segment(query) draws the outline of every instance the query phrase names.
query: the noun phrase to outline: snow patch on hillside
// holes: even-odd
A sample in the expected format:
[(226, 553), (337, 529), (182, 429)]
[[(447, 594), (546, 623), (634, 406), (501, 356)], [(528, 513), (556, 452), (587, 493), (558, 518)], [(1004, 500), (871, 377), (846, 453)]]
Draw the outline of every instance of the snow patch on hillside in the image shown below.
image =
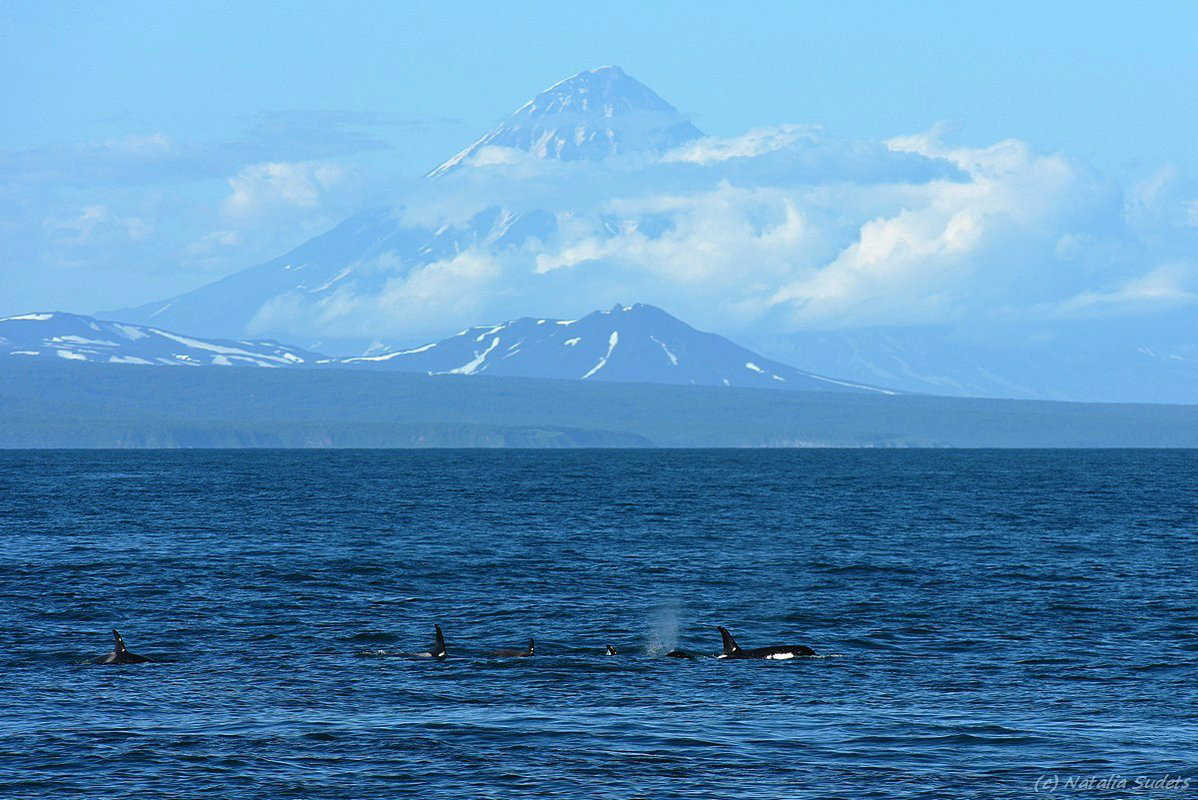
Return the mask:
[(610, 334), (608, 347), (607, 351), (597, 364), (581, 377), (582, 380), (586, 380), (603, 368), (607, 363), (619, 341), (619, 334), (616, 330)]

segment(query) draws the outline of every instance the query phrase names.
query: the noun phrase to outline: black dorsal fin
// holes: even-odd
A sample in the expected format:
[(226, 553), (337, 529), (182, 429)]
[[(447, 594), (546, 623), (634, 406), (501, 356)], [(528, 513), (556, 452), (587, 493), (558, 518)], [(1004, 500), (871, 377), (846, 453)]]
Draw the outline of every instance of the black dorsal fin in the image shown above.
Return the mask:
[(533, 639), (534, 638), (530, 638), (528, 646), (527, 655), (533, 656), (535, 651), (535, 643)]
[(434, 657), (441, 658), (446, 656), (447, 651), (442, 631), (438, 623), (435, 626), (435, 642), (431, 653)]
[(722, 626), (718, 626), (718, 629), (721, 634), (723, 642), (723, 646), (722, 655), (731, 655), (737, 652), (741, 649), (727, 629)]
[(121, 636), (117, 630), (113, 628), (114, 644), (114, 652), (118, 654), (126, 652), (127, 650), (126, 646)]
[(606, 646), (607, 654), (613, 656), (620, 654), (612, 645), (608, 644)]

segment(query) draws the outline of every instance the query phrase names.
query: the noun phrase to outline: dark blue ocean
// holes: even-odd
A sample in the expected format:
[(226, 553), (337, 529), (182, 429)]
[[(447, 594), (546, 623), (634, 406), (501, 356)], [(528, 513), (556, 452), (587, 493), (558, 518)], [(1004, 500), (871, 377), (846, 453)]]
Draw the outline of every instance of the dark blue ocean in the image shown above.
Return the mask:
[[(1198, 790), (1198, 453), (1182, 451), (360, 451), (0, 452), (0, 798), (189, 797), (244, 798), (486, 797), (659, 798), (755, 797), (942, 798), (1061, 796), (1181, 797)], [(778, 662), (664, 659), (671, 647), (716, 654), (722, 623), (746, 646), (807, 643), (820, 657)], [(153, 664), (99, 667), (81, 662), (110, 651), (113, 626)], [(442, 662), (402, 658), (398, 652), (428, 650), (435, 622), (445, 630), (451, 657)], [(489, 649), (523, 646), (532, 635), (538, 646), (532, 659), (491, 658)]]

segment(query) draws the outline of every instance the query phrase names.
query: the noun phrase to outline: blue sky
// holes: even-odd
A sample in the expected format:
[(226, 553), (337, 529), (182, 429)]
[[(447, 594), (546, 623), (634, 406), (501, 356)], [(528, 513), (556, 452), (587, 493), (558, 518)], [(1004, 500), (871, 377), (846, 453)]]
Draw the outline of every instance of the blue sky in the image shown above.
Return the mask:
[[(80, 311), (134, 304), (199, 285), (292, 247), (460, 149), (542, 88), (580, 69), (616, 62), (688, 114), (709, 135), (734, 136), (756, 127), (796, 123), (823, 125), (832, 135), (871, 142), (926, 131), (939, 123), (952, 143), (982, 147), (1013, 137), (1042, 153), (1060, 153), (1128, 187), (1169, 172), (1183, 184), (1198, 173), (1198, 106), (1190, 98), (1198, 79), (1198, 4), (1030, 3), (397, 3), (6, 3), (0, 6), (0, 235), (8, 243), (0, 259), (0, 314), (54, 307)], [(230, 221), (269, 162), (306, 163), (305, 186), (321, 192), (317, 200), (302, 195)]]
[[(204, 139), (228, 136), (262, 111), (309, 109), (352, 111), (421, 120), (460, 119), (455, 142), (495, 122), (537, 90), (582, 68), (618, 62), (715, 134), (733, 134), (755, 125), (814, 121), (845, 135), (883, 138), (948, 120), (966, 141), (986, 142), (1013, 136), (1115, 167), (1169, 160), (1190, 166), (1198, 162), (1198, 105), (1186, 100), (1198, 77), (1198, 5), (1191, 3), (741, 3), (734, 14), (726, 3), (346, 3), (6, 3), (0, 11), (0, 52), (7, 122), (0, 130), (0, 145), (11, 151), (57, 140), (100, 138), (136, 129)], [(396, 160), (418, 169), (445, 149), (444, 139), (412, 135)]]

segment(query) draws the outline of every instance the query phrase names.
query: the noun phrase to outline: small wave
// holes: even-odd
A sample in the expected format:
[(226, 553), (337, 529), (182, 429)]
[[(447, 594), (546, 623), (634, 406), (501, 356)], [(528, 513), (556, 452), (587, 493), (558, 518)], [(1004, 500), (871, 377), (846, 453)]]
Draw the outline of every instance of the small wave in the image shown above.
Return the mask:
[(1001, 733), (960, 732), (929, 736), (909, 735), (868, 735), (845, 740), (845, 744), (853, 745), (862, 744), (877, 744), (922, 747), (942, 745), (975, 745), (979, 746), (1000, 745), (1009, 746), (1036, 743), (1045, 741), (1044, 737), (1025, 732), (1003, 729)]
[(1104, 610), (1096, 607), (1077, 604), (1067, 603), (1054, 603), (1047, 606), (1049, 611), (1061, 611), (1077, 613), (1098, 613)]
[(1132, 672), (1167, 672), (1176, 671), (1189, 673), (1192, 669), (1192, 665), (1188, 663), (1155, 662), (1150, 664), (1136, 665), (1131, 667)]
[(361, 632), (350, 637), (349, 641), (356, 644), (361, 643), (392, 643), (396, 641), (398, 637), (394, 634), (387, 632)]
[(899, 650), (903, 649), (900, 645), (885, 643), (872, 639), (860, 637), (848, 639), (845, 643), (857, 648), (885, 651)]
[(812, 563), (812, 568), (828, 574), (860, 574), (864, 575), (877, 574), (898, 574), (907, 575), (916, 574), (921, 571), (911, 567), (899, 565), (871, 564), (851, 564), (847, 565), (823, 563)]

